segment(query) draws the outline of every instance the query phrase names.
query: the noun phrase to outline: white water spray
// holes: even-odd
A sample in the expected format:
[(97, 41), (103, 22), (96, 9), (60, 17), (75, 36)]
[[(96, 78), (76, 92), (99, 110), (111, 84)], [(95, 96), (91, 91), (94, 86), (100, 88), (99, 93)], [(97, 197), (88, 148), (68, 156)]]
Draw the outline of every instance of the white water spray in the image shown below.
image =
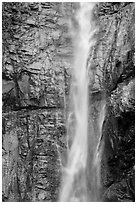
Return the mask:
[(68, 160), (66, 168), (64, 173), (63, 180), (60, 193), (60, 197), (59, 201), (63, 202), (72, 201), (91, 201), (88, 197), (87, 181), (86, 171), (88, 155), (88, 80), (88, 71), (87, 62), (89, 54), (89, 49), (95, 44), (95, 40), (91, 39), (95, 31), (93, 24), (92, 26), (92, 21), (91, 16), (94, 5), (93, 3), (80, 3), (80, 7), (77, 13), (76, 19), (78, 24), (78, 29), (74, 39), (74, 59), (73, 74), (72, 97), (73, 111), (74, 113), (75, 123), (73, 139), (69, 154), (68, 155)]

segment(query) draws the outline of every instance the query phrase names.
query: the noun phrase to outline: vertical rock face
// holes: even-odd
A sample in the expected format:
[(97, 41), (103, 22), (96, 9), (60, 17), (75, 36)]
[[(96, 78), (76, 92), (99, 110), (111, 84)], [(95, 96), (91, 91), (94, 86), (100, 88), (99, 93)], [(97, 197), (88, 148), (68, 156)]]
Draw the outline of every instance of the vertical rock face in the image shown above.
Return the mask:
[[(93, 88), (94, 92), (96, 91), (98, 96), (102, 93), (106, 95), (106, 115), (103, 127), (104, 148), (102, 162), (102, 169), (103, 201), (134, 201), (134, 167), (135, 161), (134, 157), (135, 133), (135, 95), (134, 91), (135, 87), (135, 64), (134, 60), (135, 52), (135, 10), (134, 3), (100, 3), (98, 6), (98, 14), (99, 18), (98, 22), (99, 28), (99, 32), (97, 37), (98, 41), (94, 54), (94, 59), (96, 67), (98, 67)], [(96, 107), (97, 103), (96, 99), (91, 95), (93, 101), (93, 105), (91, 101), (91, 107)]]
[(68, 93), (68, 88), (67, 84), (69, 80), (67, 73), (67, 69), (71, 66), (70, 58), (72, 54), (70, 37), (68, 31), (67, 20), (64, 14), (66, 7), (63, 3), (14, 3), (3, 3), (3, 201), (57, 201), (59, 186), (61, 178), (60, 178), (63, 159), (62, 154), (66, 152), (65, 127), (65, 97)]
[(60, 181), (61, 170), (62, 166), (62, 159), (61, 154), (66, 148), (65, 133), (63, 111), (58, 109), (50, 110), (40, 110), (27, 110), (7, 113), (3, 113), (4, 122), (6, 127), (3, 136), (3, 192), (6, 200), (11, 201), (54, 201), (57, 199)]
[(3, 114), (4, 120), (6, 126), (5, 133), (3, 139), (3, 190), (5, 195), (9, 201), (52, 201), (57, 200), (58, 188), (60, 181), (60, 172), (62, 164), (62, 159), (60, 155), (61, 150), (66, 148), (65, 144), (64, 131), (64, 121), (63, 114), (62, 110), (39, 110), (33, 111), (21, 111)]
[(51, 107), (64, 107), (65, 85), (65, 70), (70, 67), (69, 57), (72, 55), (71, 50), (71, 43), (69, 34), (67, 30), (68, 29), (67, 22), (63, 13), (63, 3), (16, 3), (3, 3), (3, 80), (3, 87), (5, 95), (3, 109), (7, 110), (9, 107), (13, 109), (18, 109), (21, 107), (31, 106), (44, 107), (44, 106)]
[[(73, 18), (73, 13), (77, 7), (77, 3), (33, 2), (4, 2), (2, 6), (3, 51), (2, 68), (3, 112), (2, 128), (3, 136), (3, 201), (57, 201), (62, 169), (65, 162), (65, 156), (67, 148), (66, 129), (66, 114), (68, 105), (69, 91), (73, 53), (71, 35), (68, 28), (69, 18)], [(95, 10), (95, 18), (98, 30), (95, 35), (97, 42), (90, 56), (92, 60), (91, 69), (88, 69), (91, 83), (89, 84), (90, 104), (89, 108), (91, 117), (89, 120), (94, 120), (95, 125), (103, 96), (107, 99), (106, 117), (103, 126), (103, 133), (102, 137), (105, 142), (102, 163), (102, 180), (103, 188), (102, 193), (104, 201), (134, 201), (134, 103), (135, 99), (134, 94), (134, 90), (135, 64), (134, 60), (135, 42), (134, 18), (135, 12), (134, 3), (98, 3)], [(94, 73), (96, 67), (95, 75), (90, 75)]]

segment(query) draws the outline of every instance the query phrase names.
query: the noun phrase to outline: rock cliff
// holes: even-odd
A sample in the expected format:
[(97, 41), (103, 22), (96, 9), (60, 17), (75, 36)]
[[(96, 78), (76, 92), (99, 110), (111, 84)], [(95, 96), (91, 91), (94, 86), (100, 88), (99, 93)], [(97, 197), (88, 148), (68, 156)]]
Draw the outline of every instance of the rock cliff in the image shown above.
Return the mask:
[[(2, 81), (3, 113), (2, 117), (3, 147), (3, 201), (15, 202), (20, 201), (24, 202), (29, 201), (57, 201), (61, 179), (62, 168), (66, 161), (66, 154), (68, 147), (68, 143), (66, 135), (66, 124), (69, 99), (69, 95), (73, 54), (73, 46), (68, 24), (78, 6), (78, 3), (44, 2), (4, 2), (2, 6), (2, 67)], [(90, 78), (89, 93), (91, 120), (96, 121), (102, 100), (106, 100), (106, 115), (103, 127), (102, 139), (104, 146), (102, 161), (102, 201), (134, 201), (134, 153), (135, 99), (134, 93), (135, 85), (135, 9), (134, 3), (115, 2), (117, 3), (97, 3), (94, 13), (95, 22), (98, 29), (95, 34), (96, 44), (91, 51), (89, 58), (90, 65), (89, 74)]]

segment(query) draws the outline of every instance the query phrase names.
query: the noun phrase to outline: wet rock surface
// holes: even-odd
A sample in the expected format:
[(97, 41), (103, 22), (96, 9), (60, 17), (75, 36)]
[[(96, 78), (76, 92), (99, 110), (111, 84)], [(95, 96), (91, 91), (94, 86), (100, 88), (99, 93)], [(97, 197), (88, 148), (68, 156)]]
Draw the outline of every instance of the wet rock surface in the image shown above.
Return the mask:
[(93, 52), (93, 56), (94, 66), (91, 65), (91, 70), (94, 70), (94, 67), (97, 67), (97, 70), (94, 81), (89, 91), (90, 97), (90, 111), (92, 114), (93, 124), (96, 124), (102, 102), (104, 99), (106, 102), (106, 114), (102, 131), (102, 143), (104, 143), (104, 149), (102, 154), (101, 171), (102, 190), (101, 195), (101, 200), (105, 202), (133, 202), (135, 198), (134, 177), (135, 153), (135, 61), (134, 34), (135, 30), (134, 25), (134, 3), (101, 3), (97, 5), (98, 7), (98, 13), (96, 14), (99, 18), (96, 25), (99, 26), (99, 30), (96, 35), (97, 43)]
[[(126, 4), (122, 5), (121, 2), (114, 13), (113, 9), (115, 5), (111, 4), (112, 8), (106, 3), (101, 8), (106, 10), (108, 5), (108, 11), (104, 16), (104, 11), (100, 16), (104, 23), (102, 28), (109, 27), (107, 30), (107, 41), (104, 42), (108, 45), (104, 47), (110, 51), (106, 52), (98, 52), (100, 55), (105, 54), (105, 59), (103, 63), (104, 70), (103, 74), (104, 80), (103, 84), (106, 91), (107, 101), (106, 111), (106, 115), (105, 120), (103, 126), (104, 148), (102, 160), (102, 175), (103, 193), (103, 201), (112, 202), (133, 202), (135, 198), (134, 177), (135, 153), (135, 85), (135, 81), (134, 43), (134, 4)], [(100, 66), (102, 65), (100, 60)], [(111, 41), (108, 39), (111, 38)], [(98, 61), (98, 58), (95, 60)], [(110, 35), (114, 35), (113, 37)], [(98, 49), (100, 49), (100, 45)]]
[[(2, 7), (3, 11), (3, 43), (2, 78), (3, 115), (2, 119), (3, 147), (3, 201), (14, 202), (20, 201), (24, 202), (29, 201), (57, 201), (58, 197), (62, 170), (63, 166), (66, 162), (66, 152), (68, 147), (68, 143), (66, 135), (66, 116), (68, 109), (72, 62), (73, 60), (73, 50), (71, 36), (68, 27), (68, 18), (72, 18), (77, 5), (73, 3), (37, 2), (10, 2), (4, 2)], [(89, 109), (95, 123), (101, 106), (102, 100), (106, 100), (106, 115), (103, 127), (102, 138), (105, 144), (103, 152), (101, 173), (102, 179), (102, 200), (108, 202), (123, 202), (134, 201), (134, 173), (135, 117), (135, 46), (135, 18), (134, 3), (115, 2), (117, 3), (98, 3), (95, 10), (95, 21), (98, 29), (95, 35), (96, 44), (90, 55), (92, 63), (89, 70), (90, 83), (89, 88)]]

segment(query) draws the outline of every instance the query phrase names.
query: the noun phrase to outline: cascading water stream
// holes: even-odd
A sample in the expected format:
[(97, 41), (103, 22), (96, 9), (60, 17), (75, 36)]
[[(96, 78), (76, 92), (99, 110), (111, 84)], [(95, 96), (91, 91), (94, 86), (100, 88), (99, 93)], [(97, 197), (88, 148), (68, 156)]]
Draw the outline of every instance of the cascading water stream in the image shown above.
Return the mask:
[[(88, 192), (87, 177), (87, 172), (86, 172), (88, 156), (88, 114), (88, 81), (89, 81), (88, 76), (88, 71), (87, 62), (90, 48), (95, 44), (95, 40), (92, 37), (95, 31), (94, 26), (92, 26), (92, 21), (91, 16), (94, 5), (93, 3), (80, 3), (80, 7), (77, 13), (76, 18), (78, 25), (78, 29), (74, 39), (74, 55), (73, 76), (72, 97), (73, 110), (75, 121), (74, 133), (73, 138), (72, 144), (68, 155), (68, 159), (67, 164), (64, 171), (63, 179), (61, 188), (59, 201), (63, 202), (74, 201), (92, 201), (92, 198), (89, 198)], [(97, 167), (98, 166), (99, 160), (98, 156), (93, 156), (92, 163), (95, 171)], [(93, 195), (93, 201), (96, 201), (96, 196)], [(99, 183), (97, 176), (95, 174), (95, 178), (97, 178), (97, 181), (93, 181)], [(94, 149), (96, 151), (98, 143)], [(93, 134), (92, 137), (96, 137)], [(95, 183), (91, 184), (95, 186)]]

